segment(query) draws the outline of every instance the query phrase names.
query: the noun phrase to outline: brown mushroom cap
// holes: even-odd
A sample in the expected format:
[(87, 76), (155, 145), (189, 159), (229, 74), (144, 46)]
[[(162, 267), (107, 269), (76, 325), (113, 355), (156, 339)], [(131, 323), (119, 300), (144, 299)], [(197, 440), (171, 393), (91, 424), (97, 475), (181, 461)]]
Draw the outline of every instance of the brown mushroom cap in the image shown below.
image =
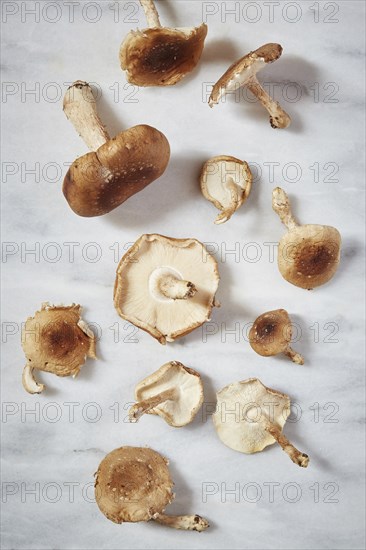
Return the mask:
[(120, 205), (133, 195), (140, 191), (163, 174), (169, 161), (170, 155), (170, 145), (163, 133), (148, 125), (138, 125), (120, 133), (102, 145), (94, 152), (90, 152), (75, 160), (66, 174), (63, 185), (63, 193), (73, 211), (80, 216), (89, 217), (106, 214)]
[(81, 319), (81, 306), (74, 304), (70, 306), (53, 306), (44, 302), (40, 311), (36, 312), (34, 316), (28, 318), (22, 331), (22, 345), (27, 361), (28, 367), (52, 373), (62, 377), (69, 376), (76, 376), (87, 357), (96, 358), (95, 351), (95, 336)]
[(165, 394), (172, 392), (171, 397), (145, 412), (152, 414), (160, 416), (170, 425), (174, 427), (181, 427), (191, 422), (202, 404), (203, 400), (203, 386), (199, 373), (192, 369), (185, 366), (179, 362), (175, 361), (171, 361), (143, 380), (135, 387), (135, 396), (137, 403), (135, 407), (138, 409), (139, 403), (153, 398), (159, 394)]
[(96, 474), (95, 487), (95, 495), (98, 506), (102, 513), (110, 520), (116, 523), (147, 521), (153, 518), (155, 514), (160, 514), (173, 499), (174, 495), (172, 491), (173, 484), (167, 464), (167, 460), (154, 450), (148, 448), (122, 447), (107, 454), (100, 464)]
[(337, 271), (340, 259), (341, 241), (340, 233), (334, 227), (319, 225), (302, 225), (290, 231), (283, 236), (279, 244), (278, 255), (278, 266), (281, 273), (285, 280), (299, 287), (306, 289), (312, 289), (328, 282), (334, 275)]
[(214, 204), (222, 213), (216, 218), (215, 223), (218, 224), (228, 221), (233, 214), (248, 198), (252, 187), (252, 175), (249, 166), (246, 161), (242, 161), (232, 156), (223, 155), (210, 158), (202, 167), (200, 178), (200, 184), (202, 192), (205, 198)]
[(195, 68), (201, 56), (207, 32), (207, 25), (203, 24), (196, 28), (178, 29), (161, 27), (151, 28), (129, 32), (121, 46), (120, 53), (120, 61), (122, 69), (126, 71), (127, 80), (131, 83), (141, 86), (161, 86), (174, 85)]
[(267, 65), (279, 59), (282, 54), (283, 49), (280, 44), (272, 43), (268, 43), (244, 56), (230, 66), (213, 87), (209, 101), (211, 107), (219, 102), (221, 97), (227, 91), (233, 91), (236, 87), (245, 85), (256, 73)]
[[(156, 234), (142, 236), (122, 258), (118, 267), (114, 293), (114, 304), (121, 317), (148, 332), (162, 344), (185, 335), (201, 325), (210, 318), (219, 281), (219, 277), (216, 260), (208, 252), (202, 243), (194, 239), (175, 239)], [(190, 291), (180, 299), (168, 298), (160, 294), (156, 287), (159, 278), (168, 275), (183, 283), (187, 283), (187, 288), (193, 284), (195, 293)]]
[(286, 351), (291, 340), (292, 336), (292, 328), (290, 319), (288, 313), (283, 309), (279, 309), (264, 313), (257, 318), (251, 328), (249, 335), (250, 344), (256, 353), (263, 356), (273, 356)]

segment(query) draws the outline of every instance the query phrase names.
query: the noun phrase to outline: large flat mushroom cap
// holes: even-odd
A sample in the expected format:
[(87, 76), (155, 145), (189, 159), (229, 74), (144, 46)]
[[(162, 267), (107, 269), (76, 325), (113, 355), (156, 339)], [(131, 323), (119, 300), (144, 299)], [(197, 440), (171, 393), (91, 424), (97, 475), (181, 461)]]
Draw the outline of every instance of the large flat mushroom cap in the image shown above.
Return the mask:
[(340, 261), (341, 237), (337, 229), (327, 226), (310, 224), (299, 226), (285, 234), (280, 240), (278, 252), (278, 267), (283, 277), (289, 282), (299, 287), (307, 289), (311, 289), (326, 283), (332, 278), (337, 270)]
[(66, 174), (63, 185), (63, 193), (73, 211), (81, 216), (88, 217), (103, 215), (113, 210), (135, 194), (160, 177), (164, 172), (168, 164), (170, 156), (170, 147), (167, 138), (158, 130), (148, 125), (137, 125), (122, 132), (99, 147), (96, 152), (91, 152), (75, 160)]
[(196, 371), (183, 365), (176, 361), (171, 361), (163, 366), (151, 375), (147, 377), (136, 386), (135, 395), (137, 401), (142, 401), (170, 389), (174, 389), (176, 393), (176, 399), (165, 401), (152, 409), (147, 413), (161, 416), (170, 425), (176, 427), (181, 427), (191, 422), (203, 402), (203, 388), (200, 376)]
[(275, 439), (264, 429), (263, 424), (259, 421), (262, 411), (272, 422), (282, 429), (290, 412), (290, 400), (288, 396), (265, 386), (256, 378), (230, 384), (217, 393), (217, 409), (213, 416), (214, 425), (219, 437), (224, 444), (237, 451), (250, 454), (261, 451), (266, 447), (275, 443)]
[(221, 98), (229, 91), (234, 91), (238, 88), (244, 85), (263, 68), (268, 64), (274, 62), (281, 56), (283, 49), (280, 44), (272, 43), (268, 43), (244, 56), (230, 66), (213, 87), (209, 100), (209, 104), (211, 107), (219, 102)]
[(95, 497), (99, 508), (106, 517), (115, 523), (149, 521), (156, 514), (161, 514), (174, 497), (172, 490), (173, 484), (167, 464), (167, 460), (154, 450), (147, 448), (130, 447), (126, 446), (114, 450), (105, 456), (97, 470), (95, 484)]
[(151, 28), (129, 32), (121, 46), (120, 53), (120, 61), (122, 69), (126, 71), (128, 81), (139, 86), (161, 86), (174, 85), (195, 68), (201, 56), (208, 28), (205, 23), (195, 28), (184, 28), (178, 29), (161, 27)]
[(70, 306), (53, 306), (44, 302), (40, 311), (36, 312), (34, 316), (27, 319), (22, 332), (22, 346), (27, 360), (27, 364), (30, 368), (53, 373), (61, 377), (77, 375), (81, 367), (85, 362), (87, 356), (95, 358), (95, 338), (93, 333), (81, 319), (81, 306), (74, 304)]
[[(219, 281), (217, 262), (201, 243), (194, 239), (175, 239), (155, 234), (142, 236), (123, 257), (118, 267), (114, 293), (114, 304), (120, 316), (149, 333), (162, 344), (187, 334), (202, 324), (210, 318)], [(180, 279), (192, 282), (197, 290), (196, 294), (189, 299), (173, 300), (157, 294), (154, 290), (154, 281), (162, 271)]]

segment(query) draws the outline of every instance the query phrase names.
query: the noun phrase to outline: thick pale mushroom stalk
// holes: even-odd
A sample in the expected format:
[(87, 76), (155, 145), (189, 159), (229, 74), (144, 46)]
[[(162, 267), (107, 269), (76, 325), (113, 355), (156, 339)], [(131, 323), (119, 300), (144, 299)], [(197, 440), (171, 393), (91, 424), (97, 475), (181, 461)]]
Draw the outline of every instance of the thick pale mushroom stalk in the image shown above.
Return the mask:
[(291, 119), (288, 114), (284, 111), (278, 102), (272, 99), (269, 95), (263, 88), (255, 76), (253, 76), (247, 83), (246, 85), (251, 92), (253, 93), (268, 112), (270, 116), (270, 123), (272, 128), (276, 128), (283, 129), (288, 127), (291, 123)]
[(299, 226), (298, 222), (297, 222), (292, 213), (290, 203), (288, 196), (284, 190), (280, 187), (276, 187), (273, 191), (272, 198), (272, 207), (279, 217), (281, 221), (286, 227), (290, 231), (294, 229)]
[(27, 364), (24, 368), (22, 375), (22, 383), (24, 388), (28, 393), (33, 394), (40, 394), (45, 389), (45, 385), (40, 383), (35, 379), (34, 374), (34, 369)]
[(288, 346), (286, 350), (284, 351), (285, 355), (289, 357), (295, 364), (302, 365), (304, 364), (304, 358), (297, 352), (290, 347), (292, 346)]
[(156, 514), (153, 518), (153, 520), (160, 524), (173, 528), (181, 530), (204, 531), (209, 527), (209, 522), (204, 518), (198, 515), (194, 515), (174, 516), (163, 514)]
[(110, 139), (109, 135), (99, 117), (97, 112), (96, 103), (91, 87), (88, 83), (81, 81), (76, 81), (68, 89), (64, 97), (63, 108), (66, 116), (72, 124), (89, 149), (93, 150), (97, 149)]
[(172, 275), (166, 275), (160, 278), (159, 284), (159, 288), (163, 295), (167, 298), (175, 300), (184, 300), (192, 297), (196, 294), (197, 290), (193, 283), (183, 280), (177, 278)]
[(277, 442), (294, 463), (301, 467), (306, 468), (309, 463), (309, 458), (307, 454), (301, 452), (293, 446), (287, 438), (283, 434), (279, 428), (270, 422), (268, 418), (262, 413), (263, 420), (265, 429)]
[(140, 0), (140, 3), (144, 10), (147, 22), (149, 27), (152, 28), (157, 28), (161, 27), (161, 23), (160, 22), (158, 13), (153, 0)]
[(242, 200), (242, 196), (243, 192), (241, 188), (236, 184), (233, 178), (229, 178), (226, 185), (230, 192), (231, 196), (231, 206), (223, 211), (216, 217), (215, 224), (219, 224), (224, 223), (229, 220), (238, 208), (240, 200)]
[(160, 404), (170, 400), (170, 401), (175, 400), (177, 396), (177, 392), (173, 387), (149, 398), (134, 404), (129, 411), (129, 418), (131, 422), (137, 422), (142, 415), (148, 412)]

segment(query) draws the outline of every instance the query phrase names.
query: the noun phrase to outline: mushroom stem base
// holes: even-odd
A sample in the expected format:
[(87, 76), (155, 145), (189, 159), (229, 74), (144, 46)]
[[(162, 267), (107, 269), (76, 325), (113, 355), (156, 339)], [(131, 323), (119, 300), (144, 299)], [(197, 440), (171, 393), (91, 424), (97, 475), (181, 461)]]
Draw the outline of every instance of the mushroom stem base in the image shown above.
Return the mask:
[(187, 530), (202, 531), (206, 530), (210, 526), (207, 520), (198, 515), (173, 516), (162, 514), (156, 514), (153, 519), (157, 522), (163, 525), (182, 530)]
[(187, 299), (192, 297), (196, 294), (197, 290), (193, 283), (183, 280), (178, 279), (171, 275), (166, 275), (159, 281), (159, 286), (160, 290), (165, 297), (173, 300), (180, 299)]
[(255, 95), (268, 112), (270, 116), (270, 123), (273, 128), (279, 128), (281, 129), (286, 128), (291, 124), (291, 119), (288, 114), (284, 111), (278, 102), (274, 101), (262, 87), (258, 81), (256, 77), (252, 77), (250, 81), (247, 84), (248, 89)]
[(152, 28), (160, 28), (161, 26), (158, 13), (153, 0), (140, 0), (140, 3), (144, 10), (147, 22), (149, 27)]
[(301, 452), (293, 446), (285, 436), (281, 433), (280, 429), (273, 425), (269, 425), (265, 428), (268, 433), (270, 433), (281, 447), (295, 464), (299, 465), (298, 466), (306, 468), (309, 463), (309, 459), (308, 455)]
[(273, 191), (272, 196), (272, 207), (279, 217), (281, 221), (287, 228), (290, 231), (294, 230), (299, 225), (295, 219), (292, 213), (290, 203), (288, 196), (284, 190), (280, 187), (276, 187)]
[(26, 365), (23, 370), (22, 379), (23, 386), (26, 391), (31, 394), (39, 394), (45, 389), (45, 385), (38, 382), (34, 377), (33, 373), (34, 369), (28, 365)]
[(284, 352), (286, 356), (287, 356), (295, 363), (299, 365), (303, 365), (304, 363), (304, 358), (299, 353), (294, 350), (289, 346), (285, 352)]
[(169, 400), (174, 400), (176, 397), (176, 392), (174, 388), (171, 388), (160, 393), (145, 400), (138, 402), (131, 407), (129, 411), (129, 418), (131, 422), (137, 422), (142, 415), (149, 412), (152, 409), (162, 403)]

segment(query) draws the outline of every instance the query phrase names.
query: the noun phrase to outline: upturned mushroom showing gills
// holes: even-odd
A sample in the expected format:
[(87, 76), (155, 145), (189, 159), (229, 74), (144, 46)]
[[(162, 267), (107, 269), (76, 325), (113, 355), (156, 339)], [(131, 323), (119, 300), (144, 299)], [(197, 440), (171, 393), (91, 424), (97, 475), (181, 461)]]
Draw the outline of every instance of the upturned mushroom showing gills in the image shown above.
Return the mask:
[(252, 348), (255, 352), (262, 356), (273, 356), (283, 353), (290, 358), (295, 364), (304, 365), (304, 360), (301, 355), (291, 348), (290, 344), (292, 336), (292, 326), (290, 318), (287, 312), (283, 309), (279, 309), (264, 313), (255, 320), (249, 334), (249, 341)]
[(120, 59), (121, 67), (126, 73), (127, 79), (130, 83), (140, 86), (163, 86), (174, 85), (194, 69), (198, 63), (202, 53), (207, 32), (207, 25), (203, 24), (195, 28), (167, 28), (161, 26), (158, 13), (154, 4), (153, 0), (139, 0), (144, 10), (149, 28), (141, 30), (131, 31), (124, 40), (120, 49)]
[(41, 393), (46, 386), (37, 382), (34, 376), (34, 370), (49, 372), (61, 377), (71, 376), (76, 377), (87, 357), (96, 359), (95, 350), (95, 338), (93, 333), (81, 318), (81, 306), (74, 304), (70, 306), (53, 306), (46, 302), (42, 304), (41, 310), (36, 312), (34, 316), (27, 319), (22, 330), (22, 347), (27, 360), (26, 366), (24, 367), (22, 380), (25, 390), (32, 394)]
[(203, 166), (200, 177), (200, 184), (203, 196), (215, 205), (221, 212), (217, 217), (214, 223), (219, 224), (223, 223), (229, 220), (236, 211), (248, 199), (252, 185), (252, 176), (248, 163), (231, 156), (217, 156), (208, 160)]
[(192, 369), (187, 367), (176, 361), (171, 361), (146, 378), (137, 385), (135, 391), (135, 396), (137, 403), (130, 408), (129, 415), (131, 421), (135, 422), (145, 413), (161, 416), (168, 424), (174, 427), (181, 427), (187, 425), (192, 421), (203, 402), (203, 386), (199, 373)]
[(64, 178), (63, 193), (73, 211), (80, 216), (89, 217), (104, 215), (120, 205), (133, 195), (140, 191), (163, 174), (168, 164), (170, 156), (170, 146), (164, 134), (149, 125), (138, 125), (122, 132), (111, 139), (97, 114), (95, 98), (88, 83), (77, 80), (67, 91), (64, 100), (64, 112), (86, 144), (92, 151), (75, 160)]
[(291, 122), (291, 118), (282, 108), (279, 103), (273, 100), (263, 88), (260, 84), (257, 78), (257, 73), (267, 65), (277, 60), (281, 55), (283, 50), (281, 44), (269, 43), (246, 55), (231, 65), (229, 68), (213, 87), (211, 95), (209, 99), (209, 106), (212, 107), (216, 104), (229, 92), (233, 92), (244, 86), (248, 88), (253, 95), (258, 99), (268, 112), (270, 116), (270, 123), (273, 128), (287, 128)]
[(301, 467), (307, 468), (309, 461), (309, 457), (295, 448), (283, 434), (282, 430), (287, 419), (290, 414), (290, 399), (287, 395), (266, 387), (256, 377), (247, 380), (230, 384), (217, 393), (217, 408), (213, 416), (213, 422), (219, 438), (226, 445), (232, 449), (243, 453), (250, 454), (262, 451), (266, 447), (277, 442), (294, 463)]
[(309, 224), (305, 225), (299, 225), (292, 213), (289, 198), (283, 189), (278, 187), (273, 190), (272, 201), (273, 209), (278, 215), (288, 231), (281, 239), (278, 250), (278, 264), (279, 270), (285, 280), (296, 286), (309, 290), (327, 283), (335, 274), (339, 266), (341, 246), (341, 237), (337, 229), (330, 226)]
[(210, 319), (212, 309), (215, 305), (215, 295), (218, 287), (219, 277), (216, 260), (199, 241), (192, 239), (175, 239), (156, 234), (142, 235), (121, 259), (117, 271), (114, 292), (114, 304), (121, 317), (149, 333), (163, 345), (189, 333)]
[(154, 520), (159, 523), (176, 529), (202, 531), (206, 530), (209, 526), (207, 520), (197, 515), (172, 516), (164, 514), (166, 506), (172, 502), (175, 496), (172, 490), (173, 484), (168, 467), (168, 461), (157, 452), (149, 448), (143, 448), (126, 446), (114, 450), (105, 456), (97, 469), (95, 483), (95, 498), (100, 511), (110, 520), (118, 524), (126, 522), (138, 522)]

